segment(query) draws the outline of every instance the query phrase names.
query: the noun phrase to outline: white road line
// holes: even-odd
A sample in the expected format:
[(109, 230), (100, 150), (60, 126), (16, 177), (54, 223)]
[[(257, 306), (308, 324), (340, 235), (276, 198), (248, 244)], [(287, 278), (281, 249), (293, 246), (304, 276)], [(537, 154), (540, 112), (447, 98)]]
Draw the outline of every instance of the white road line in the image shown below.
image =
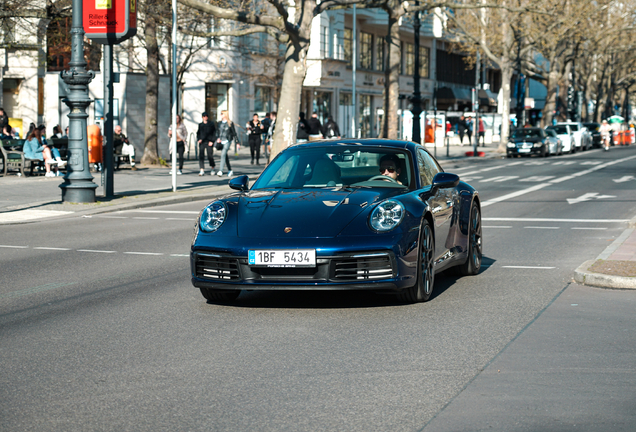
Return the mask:
[(556, 176), (533, 176), (526, 178), (518, 180), (521, 182), (542, 182), (547, 181), (555, 177)]
[(141, 252), (123, 252), (124, 254), (143, 255), (160, 256), (165, 254), (162, 253), (142, 252)]
[(95, 216), (97, 217), (104, 218), (121, 219), (128, 219), (128, 217), (124, 216), (116, 216), (100, 215)]
[(521, 161), (519, 162), (514, 162), (509, 164), (503, 165), (498, 165), (493, 167), (487, 168), (482, 169), (461, 174), (461, 176), (466, 176), (479, 173), (486, 172), (494, 170), (508, 167), (521, 164), (525, 162)]
[(541, 189), (549, 186), (549, 183), (543, 183), (531, 187), (496, 198), (484, 202), (480, 205), (484, 207), (503, 201), (530, 193)]
[(8, 248), (25, 249), (29, 247), (30, 246), (22, 246), (4, 245), (0, 245), (0, 248)]
[(42, 250), (50, 250), (63, 251), (67, 251), (71, 250), (70, 248), (66, 248), (50, 247), (33, 247), (33, 249)]
[(560, 229), (560, 227), (556, 227), (538, 226), (526, 226), (523, 228), (528, 229), (548, 229), (555, 230)]
[(557, 267), (538, 266), (502, 266), (502, 268), (519, 269), (554, 269)]
[(112, 251), (96, 250), (92, 250), (78, 249), (77, 252), (82, 252), (99, 253), (109, 253), (109, 254), (113, 253), (117, 253), (117, 251)]
[(605, 227), (571, 227), (572, 230), (606, 230), (609, 228)]
[(170, 254), (171, 257), (189, 257), (189, 255), (187, 254)]
[(488, 182), (504, 182), (512, 180), (519, 178), (519, 176), (496, 176), (498, 177), (494, 177), (487, 179), (479, 180), (483, 183)]
[(197, 215), (201, 212), (199, 211), (177, 211), (157, 210), (129, 210), (125, 211), (121, 211), (124, 212), (147, 213), (164, 214), (193, 214)]
[(567, 176), (551, 180), (549, 183), (555, 184), (588, 174), (610, 166), (630, 160), (636, 158), (636, 156), (632, 156), (627, 158), (617, 160), (598, 165), (593, 168), (583, 171)]
[(481, 221), (500, 221), (505, 222), (509, 221), (516, 222), (552, 222), (575, 223), (628, 223), (631, 219), (570, 219), (548, 218), (519, 218), (497, 217), (484, 217)]
[(513, 227), (511, 226), (482, 226), (482, 228), (495, 228), (508, 229)]
[(157, 220), (160, 218), (156, 217), (132, 217), (132, 219), (141, 220)]

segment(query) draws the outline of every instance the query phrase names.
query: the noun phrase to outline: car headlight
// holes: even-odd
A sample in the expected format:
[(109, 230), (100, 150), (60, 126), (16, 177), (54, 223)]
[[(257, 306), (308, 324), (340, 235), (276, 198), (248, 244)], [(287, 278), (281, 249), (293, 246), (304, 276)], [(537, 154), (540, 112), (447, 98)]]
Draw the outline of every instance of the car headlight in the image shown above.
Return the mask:
[(220, 201), (215, 201), (204, 209), (200, 217), (199, 225), (202, 231), (207, 232), (214, 232), (222, 225), (225, 220), (227, 216), (227, 208), (224, 202)]
[(537, 142), (533, 144), (533, 147), (536, 148), (540, 147), (544, 144), (541, 142)]
[(508, 142), (507, 145), (508, 148), (515, 148), (516, 146), (517, 145), (513, 142)]
[(371, 213), (369, 219), (369, 223), (372, 229), (378, 232), (386, 232), (391, 230), (398, 226), (403, 219), (405, 210), (403, 205), (399, 202), (394, 200), (388, 200), (379, 204)]

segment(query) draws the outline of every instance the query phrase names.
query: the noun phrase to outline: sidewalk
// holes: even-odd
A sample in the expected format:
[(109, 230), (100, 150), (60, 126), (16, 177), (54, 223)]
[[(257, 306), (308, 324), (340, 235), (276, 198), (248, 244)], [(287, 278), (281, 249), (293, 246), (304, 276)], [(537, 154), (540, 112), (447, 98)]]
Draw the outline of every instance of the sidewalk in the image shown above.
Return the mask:
[[(172, 193), (172, 181), (169, 168), (155, 166), (147, 167), (138, 165), (138, 171), (131, 171), (127, 164), (114, 174), (114, 197), (106, 200), (102, 184), (102, 173), (93, 171), (94, 183), (98, 185), (96, 192), (97, 203), (62, 203), (59, 185), (64, 182), (62, 177), (47, 178), (43, 176), (19, 177), (12, 173), (6, 176), (0, 176), (0, 225), (26, 223), (71, 215), (81, 216), (201, 200), (210, 200), (229, 192), (227, 171), (224, 176), (210, 175), (210, 169), (206, 168), (206, 176), (199, 176), (198, 160), (187, 160), (184, 165), (183, 175), (177, 176), (177, 191)], [(636, 217), (625, 232), (595, 260), (584, 263), (575, 272), (575, 280), (582, 284), (613, 288), (636, 288)], [(485, 147), (478, 147), (478, 157), (472, 157), (473, 146), (460, 146), (452, 141), (449, 147), (439, 142), (436, 147), (427, 143), (427, 150), (436, 157), (444, 167), (444, 161), (463, 161), (475, 163), (494, 158), (505, 158), (505, 154), (496, 152), (498, 143), (486, 143)], [(249, 148), (241, 148), (239, 154), (231, 157), (233, 176), (248, 175), (253, 183), (264, 167), (264, 157), (261, 165), (250, 165)], [(215, 158), (218, 167), (218, 154)]]

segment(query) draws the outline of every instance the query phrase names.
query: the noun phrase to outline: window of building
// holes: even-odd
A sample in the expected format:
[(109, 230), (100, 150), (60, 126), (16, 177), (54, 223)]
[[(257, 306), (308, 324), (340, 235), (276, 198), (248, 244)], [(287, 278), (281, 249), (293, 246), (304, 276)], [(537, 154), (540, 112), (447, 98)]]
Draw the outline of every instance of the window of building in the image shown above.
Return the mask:
[(360, 134), (361, 138), (368, 138), (372, 136), (373, 117), (372, 114), (372, 96), (367, 94), (359, 94), (359, 123), (361, 130)]
[(414, 72), (414, 45), (409, 43), (404, 43), (404, 50), (405, 54), (404, 57), (404, 61), (403, 74), (411, 76)]
[(352, 63), (353, 47), (353, 34), (352, 29), (346, 28), (344, 30), (344, 59), (350, 67)]
[(362, 69), (372, 69), (373, 61), (373, 55), (372, 34), (363, 32), (360, 32), (360, 47), (359, 64)]
[(424, 47), (420, 46), (420, 78), (429, 78), (430, 74), (429, 69), (430, 71), (430, 50), (428, 47)]
[(56, 71), (61, 71), (69, 68), (68, 64), (71, 57), (71, 42), (70, 37), (71, 17), (65, 17), (52, 19), (47, 28), (47, 71), (51, 72)]
[(323, 58), (328, 58), (329, 56), (329, 31), (328, 27), (324, 26), (320, 26), (320, 57)]
[(386, 41), (384, 37), (380, 36), (376, 36), (376, 51), (375, 64), (376, 62), (375, 70), (380, 71), (384, 71), (385, 65), (384, 67), (385, 59), (385, 51)]
[(340, 127), (340, 130), (342, 137), (351, 137), (355, 136), (353, 129), (354, 105), (352, 99), (352, 93), (340, 92), (339, 95), (338, 120), (337, 122)]
[(271, 112), (271, 87), (266, 87), (256, 86), (255, 90), (254, 111), (259, 112)]
[(220, 114), (222, 110), (229, 110), (228, 101), (228, 85), (226, 84), (206, 83), (205, 88), (205, 95), (206, 99), (205, 104), (205, 111), (209, 113), (210, 120), (215, 121), (220, 120)]

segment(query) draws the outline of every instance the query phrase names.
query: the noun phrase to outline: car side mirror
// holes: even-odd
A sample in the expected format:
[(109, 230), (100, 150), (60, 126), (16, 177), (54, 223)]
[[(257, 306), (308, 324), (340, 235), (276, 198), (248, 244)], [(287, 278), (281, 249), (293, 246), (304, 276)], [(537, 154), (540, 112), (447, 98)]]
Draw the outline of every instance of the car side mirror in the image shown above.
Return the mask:
[(230, 180), (229, 183), (230, 188), (235, 190), (242, 191), (247, 191), (249, 188), (249, 178), (247, 175), (243, 175), (237, 177)]
[(455, 187), (457, 186), (460, 180), (459, 176), (455, 174), (443, 172), (440, 172), (434, 176), (432, 183), (432, 189), (443, 189)]

